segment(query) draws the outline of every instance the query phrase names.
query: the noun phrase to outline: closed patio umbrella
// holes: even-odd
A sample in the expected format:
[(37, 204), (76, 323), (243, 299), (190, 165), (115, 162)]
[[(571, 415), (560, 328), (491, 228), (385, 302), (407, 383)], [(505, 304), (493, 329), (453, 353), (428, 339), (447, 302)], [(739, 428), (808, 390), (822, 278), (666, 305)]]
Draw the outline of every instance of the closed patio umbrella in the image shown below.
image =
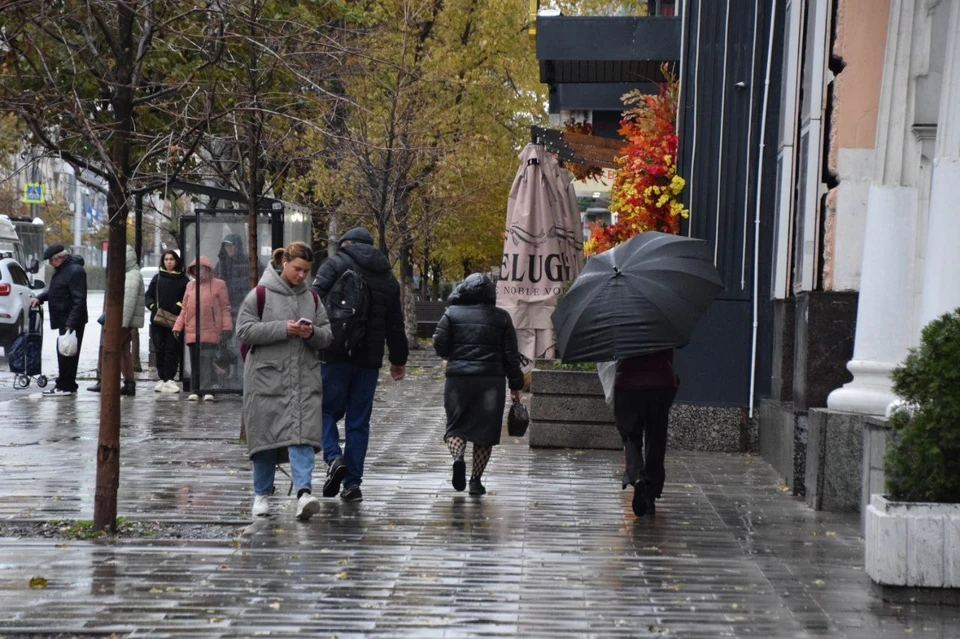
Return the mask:
[(582, 253), (582, 233), (578, 233), (580, 221), (568, 199), (568, 185), (555, 158), (541, 145), (528, 144), (519, 157), (520, 162), (508, 200), (504, 249), (498, 284), (497, 305), (509, 313), (517, 330), (520, 353), (528, 360), (544, 357), (552, 357), (555, 338), (550, 317), (556, 306), (556, 301), (566, 283), (577, 276)]

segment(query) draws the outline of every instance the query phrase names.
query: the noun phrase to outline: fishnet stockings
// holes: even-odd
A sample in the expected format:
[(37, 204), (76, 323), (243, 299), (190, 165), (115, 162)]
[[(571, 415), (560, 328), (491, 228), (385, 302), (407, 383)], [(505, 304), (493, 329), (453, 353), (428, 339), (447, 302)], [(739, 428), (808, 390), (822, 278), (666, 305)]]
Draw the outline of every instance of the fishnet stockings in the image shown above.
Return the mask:
[(473, 464), (472, 477), (479, 479), (484, 471), (489, 461), (492, 451), (492, 447), (488, 446), (481, 446), (474, 443), (473, 452)]
[(446, 442), (452, 456), (455, 460), (464, 455), (466, 448), (466, 441), (463, 439), (455, 437), (448, 437)]
[[(481, 477), (488, 463), (492, 453), (492, 447), (474, 444), (473, 449), (473, 458), (472, 477), (479, 478)], [(451, 454), (454, 459), (461, 458), (465, 453), (467, 443), (464, 439), (455, 437), (449, 437), (446, 441)]]

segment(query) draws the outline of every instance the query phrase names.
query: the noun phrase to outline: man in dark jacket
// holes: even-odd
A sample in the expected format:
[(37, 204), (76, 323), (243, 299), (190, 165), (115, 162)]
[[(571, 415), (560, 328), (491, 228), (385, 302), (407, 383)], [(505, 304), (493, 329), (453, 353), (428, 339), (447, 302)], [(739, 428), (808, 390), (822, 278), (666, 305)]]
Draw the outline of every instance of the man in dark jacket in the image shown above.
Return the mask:
[[(214, 270), (214, 275), (226, 282), (232, 317), (235, 323), (239, 308), (250, 289), (249, 256), (244, 249), (245, 244), (242, 237), (236, 234), (227, 234), (222, 242), (218, 257), (218, 261)], [(264, 268), (258, 259), (258, 279), (262, 275)]]
[[(395, 382), (404, 379), (408, 348), (400, 299), (400, 287), (385, 256), (373, 246), (373, 237), (366, 229), (358, 227), (346, 232), (340, 239), (338, 253), (322, 263), (312, 287), (321, 298), (325, 297), (342, 274), (350, 268), (362, 276), (370, 292), (370, 300), (363, 341), (355, 347), (350, 356), (326, 352), (322, 369), (323, 399), (322, 411), (324, 460), (329, 466), (323, 490), (323, 496), (334, 497), (339, 491), (341, 483), (345, 487), (340, 497), (346, 501), (362, 501), (360, 488), (368, 442), (372, 406), (386, 345), (389, 349), (390, 373)], [(343, 417), (345, 426), (345, 446), (340, 448), (338, 422)]]
[(58, 377), (54, 387), (44, 392), (44, 396), (63, 396), (76, 394), (77, 389), (76, 376), (84, 330), (88, 319), (86, 303), (87, 289), (87, 282), (83, 257), (68, 254), (62, 244), (56, 243), (46, 248), (43, 257), (55, 270), (47, 289), (39, 294), (31, 302), (32, 306), (48, 301), (50, 326), (62, 335), (70, 331), (75, 332), (77, 340), (77, 355), (65, 357), (58, 352)]

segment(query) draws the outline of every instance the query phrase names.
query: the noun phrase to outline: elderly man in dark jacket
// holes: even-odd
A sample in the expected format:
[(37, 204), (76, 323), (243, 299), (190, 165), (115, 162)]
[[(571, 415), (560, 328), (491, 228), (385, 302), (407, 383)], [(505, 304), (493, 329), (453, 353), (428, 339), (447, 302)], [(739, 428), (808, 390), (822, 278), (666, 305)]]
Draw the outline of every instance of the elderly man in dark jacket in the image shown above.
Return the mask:
[[(321, 298), (325, 298), (337, 281), (349, 269), (361, 274), (370, 294), (370, 298), (363, 340), (347, 355), (326, 351), (322, 368), (323, 401), (322, 412), (323, 431), (322, 440), (324, 461), (329, 465), (323, 491), (325, 497), (335, 497), (343, 484), (342, 499), (346, 501), (362, 501), (360, 488), (368, 443), (372, 406), (386, 345), (389, 349), (390, 373), (395, 382), (404, 379), (408, 348), (400, 299), (400, 287), (384, 254), (375, 248), (373, 237), (366, 229), (358, 227), (346, 232), (339, 240), (339, 252), (322, 264), (312, 286)], [(344, 418), (345, 446), (341, 449), (337, 423)]]
[(86, 274), (82, 257), (68, 254), (62, 244), (57, 243), (49, 246), (44, 252), (43, 257), (55, 270), (47, 289), (39, 294), (31, 302), (32, 306), (48, 301), (51, 328), (58, 330), (61, 336), (70, 331), (75, 332), (78, 345), (76, 356), (65, 357), (58, 352), (58, 377), (54, 387), (44, 392), (44, 396), (56, 397), (75, 394), (78, 388), (76, 376), (83, 335), (88, 318), (86, 303), (87, 289)]

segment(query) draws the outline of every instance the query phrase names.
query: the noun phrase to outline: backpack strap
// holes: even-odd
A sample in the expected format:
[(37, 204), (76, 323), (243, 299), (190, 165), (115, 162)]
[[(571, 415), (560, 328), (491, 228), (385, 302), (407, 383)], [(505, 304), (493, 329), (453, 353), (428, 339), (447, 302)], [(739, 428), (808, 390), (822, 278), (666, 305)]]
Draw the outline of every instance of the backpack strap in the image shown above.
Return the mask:
[(262, 320), (263, 311), (265, 306), (265, 302), (266, 290), (264, 286), (258, 284), (256, 287), (256, 296), (258, 317)]
[(315, 304), (315, 315), (318, 310), (319, 304), (319, 296), (317, 292), (311, 288), (307, 289), (309, 290), (313, 297)]

